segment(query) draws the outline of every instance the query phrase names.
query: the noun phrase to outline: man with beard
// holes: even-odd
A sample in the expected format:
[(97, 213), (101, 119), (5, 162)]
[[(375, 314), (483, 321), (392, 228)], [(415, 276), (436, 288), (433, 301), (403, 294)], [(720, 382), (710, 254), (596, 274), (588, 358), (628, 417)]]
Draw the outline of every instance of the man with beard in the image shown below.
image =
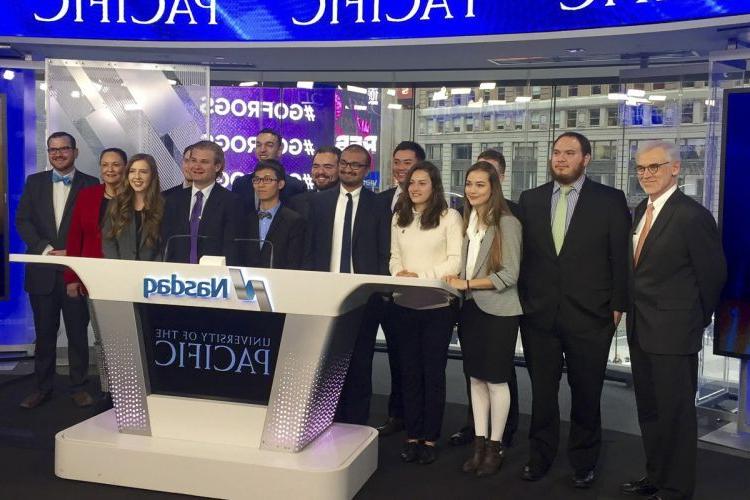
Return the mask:
[(338, 168), (338, 164), (341, 154), (341, 150), (333, 146), (325, 146), (315, 150), (311, 171), (311, 176), (313, 184), (313, 190), (299, 194), (290, 199), (288, 205), (292, 209), (304, 217), (306, 221), (309, 215), (311, 198), (318, 193), (329, 189), (338, 187), (339, 183)]
[(630, 216), (623, 192), (587, 179), (585, 169), (591, 159), (591, 144), (584, 135), (567, 131), (554, 142), (550, 170), (553, 181), (522, 193), (519, 201), (523, 231), (523, 254), (519, 282), (519, 290), (524, 313), (521, 323), (522, 340), (533, 392), (529, 459), (522, 472), (522, 478), (529, 481), (539, 480), (547, 473), (557, 453), (560, 421), (558, 402), (559, 383), (564, 361), (571, 392), (571, 424), (568, 442), (568, 457), (573, 468), (572, 487), (589, 488), (595, 479), (595, 470), (601, 447), (600, 399), (611, 340), (627, 304), (628, 243)]

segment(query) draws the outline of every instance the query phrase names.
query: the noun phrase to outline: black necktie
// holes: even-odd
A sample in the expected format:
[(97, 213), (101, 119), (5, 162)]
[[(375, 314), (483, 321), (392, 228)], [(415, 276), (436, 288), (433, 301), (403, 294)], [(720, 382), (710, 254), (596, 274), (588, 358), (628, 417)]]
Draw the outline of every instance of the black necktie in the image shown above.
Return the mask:
[(341, 252), (340, 269), (341, 273), (351, 273), (352, 237), (352, 225), (353, 203), (351, 192), (346, 194), (347, 200), (345, 213)]

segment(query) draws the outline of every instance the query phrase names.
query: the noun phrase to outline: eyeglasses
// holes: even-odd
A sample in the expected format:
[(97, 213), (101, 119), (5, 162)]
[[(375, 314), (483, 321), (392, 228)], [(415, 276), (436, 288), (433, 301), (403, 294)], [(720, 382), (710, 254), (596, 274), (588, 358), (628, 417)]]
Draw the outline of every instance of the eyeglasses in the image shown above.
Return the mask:
[(266, 176), (266, 177), (259, 178), (261, 177), (253, 177), (252, 179), (252, 183), (255, 184), (270, 184), (274, 182), (278, 181), (278, 179)]
[(357, 171), (361, 169), (366, 169), (369, 165), (365, 163), (353, 162), (348, 162), (344, 160), (340, 160), (339, 163), (339, 167), (342, 168), (349, 168), (353, 170)]
[(659, 168), (672, 162), (667, 160), (666, 162), (650, 164), (646, 166), (640, 165), (636, 165), (635, 169), (638, 176), (644, 176), (647, 169), (651, 175), (655, 175), (658, 172)]
[(47, 150), (48, 154), (65, 153), (67, 153), (73, 150), (74, 148), (70, 146), (63, 146), (65, 147), (52, 148), (48, 148)]

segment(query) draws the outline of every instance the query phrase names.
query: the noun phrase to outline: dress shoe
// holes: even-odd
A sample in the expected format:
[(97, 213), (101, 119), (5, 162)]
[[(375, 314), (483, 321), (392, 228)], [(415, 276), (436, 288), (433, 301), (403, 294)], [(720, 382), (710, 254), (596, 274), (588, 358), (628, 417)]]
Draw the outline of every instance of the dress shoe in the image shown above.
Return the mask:
[(500, 441), (495, 441), (489, 440), (486, 442), (484, 459), (477, 469), (476, 472), (477, 477), (482, 477), (492, 475), (498, 472), (502, 464), (504, 457), (504, 451)]
[(416, 441), (407, 441), (404, 446), (400, 454), (401, 460), (407, 463), (415, 462), (419, 457), (419, 450), (420, 444)]
[(37, 407), (50, 399), (51, 395), (51, 392), (36, 391), (29, 395), (20, 403), (20, 407), (27, 409), (33, 409)]
[(530, 464), (526, 464), (523, 468), (520, 476), (523, 480), (530, 481), (537, 481), (543, 478), (546, 474), (546, 470), (543, 470)]
[(573, 487), (580, 489), (589, 489), (594, 482), (596, 478), (595, 471), (594, 469), (589, 469), (591, 470), (580, 472), (576, 472), (572, 477), (572, 481)]
[(419, 464), (424, 465), (432, 464), (437, 458), (437, 445), (432, 445), (422, 444), (419, 448)]
[(625, 494), (630, 495), (646, 496), (655, 495), (658, 489), (646, 476), (638, 480), (625, 483), (620, 486), (620, 491)]
[(469, 473), (470, 472), (475, 472), (480, 465), (484, 459), (485, 449), (485, 437), (481, 436), (476, 436), (474, 439), (474, 449), (473, 456), (464, 463), (462, 467), (463, 472)]
[(404, 424), (402, 419), (393, 417), (388, 417), (384, 423), (380, 426), (376, 428), (380, 436), (388, 436), (399, 432), (404, 429)]
[(465, 426), (455, 433), (450, 436), (449, 440), (451, 445), (456, 446), (460, 446), (468, 444), (473, 441), (475, 436), (473, 427)]
[(74, 403), (77, 407), (88, 407), (94, 404), (94, 400), (88, 392), (82, 390), (74, 393), (71, 396)]

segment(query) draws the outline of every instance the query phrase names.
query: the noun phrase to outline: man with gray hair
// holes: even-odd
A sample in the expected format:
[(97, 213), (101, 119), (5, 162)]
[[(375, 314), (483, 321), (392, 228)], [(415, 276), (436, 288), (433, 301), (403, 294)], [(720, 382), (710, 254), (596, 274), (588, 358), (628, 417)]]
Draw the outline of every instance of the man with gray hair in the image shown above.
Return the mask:
[(698, 353), (702, 346), (703, 331), (710, 322), (726, 277), (726, 265), (715, 220), (710, 212), (678, 189), (678, 180), (681, 164), (677, 147), (670, 142), (652, 141), (643, 145), (636, 154), (636, 172), (640, 184), (648, 197), (636, 207), (631, 242), (630, 293), (631, 299), (626, 319), (633, 378), (639, 420), (646, 457), (646, 477), (621, 485), (622, 493), (648, 496), (652, 499), (692, 499), (695, 479), (697, 436), (695, 397), (697, 386)]

